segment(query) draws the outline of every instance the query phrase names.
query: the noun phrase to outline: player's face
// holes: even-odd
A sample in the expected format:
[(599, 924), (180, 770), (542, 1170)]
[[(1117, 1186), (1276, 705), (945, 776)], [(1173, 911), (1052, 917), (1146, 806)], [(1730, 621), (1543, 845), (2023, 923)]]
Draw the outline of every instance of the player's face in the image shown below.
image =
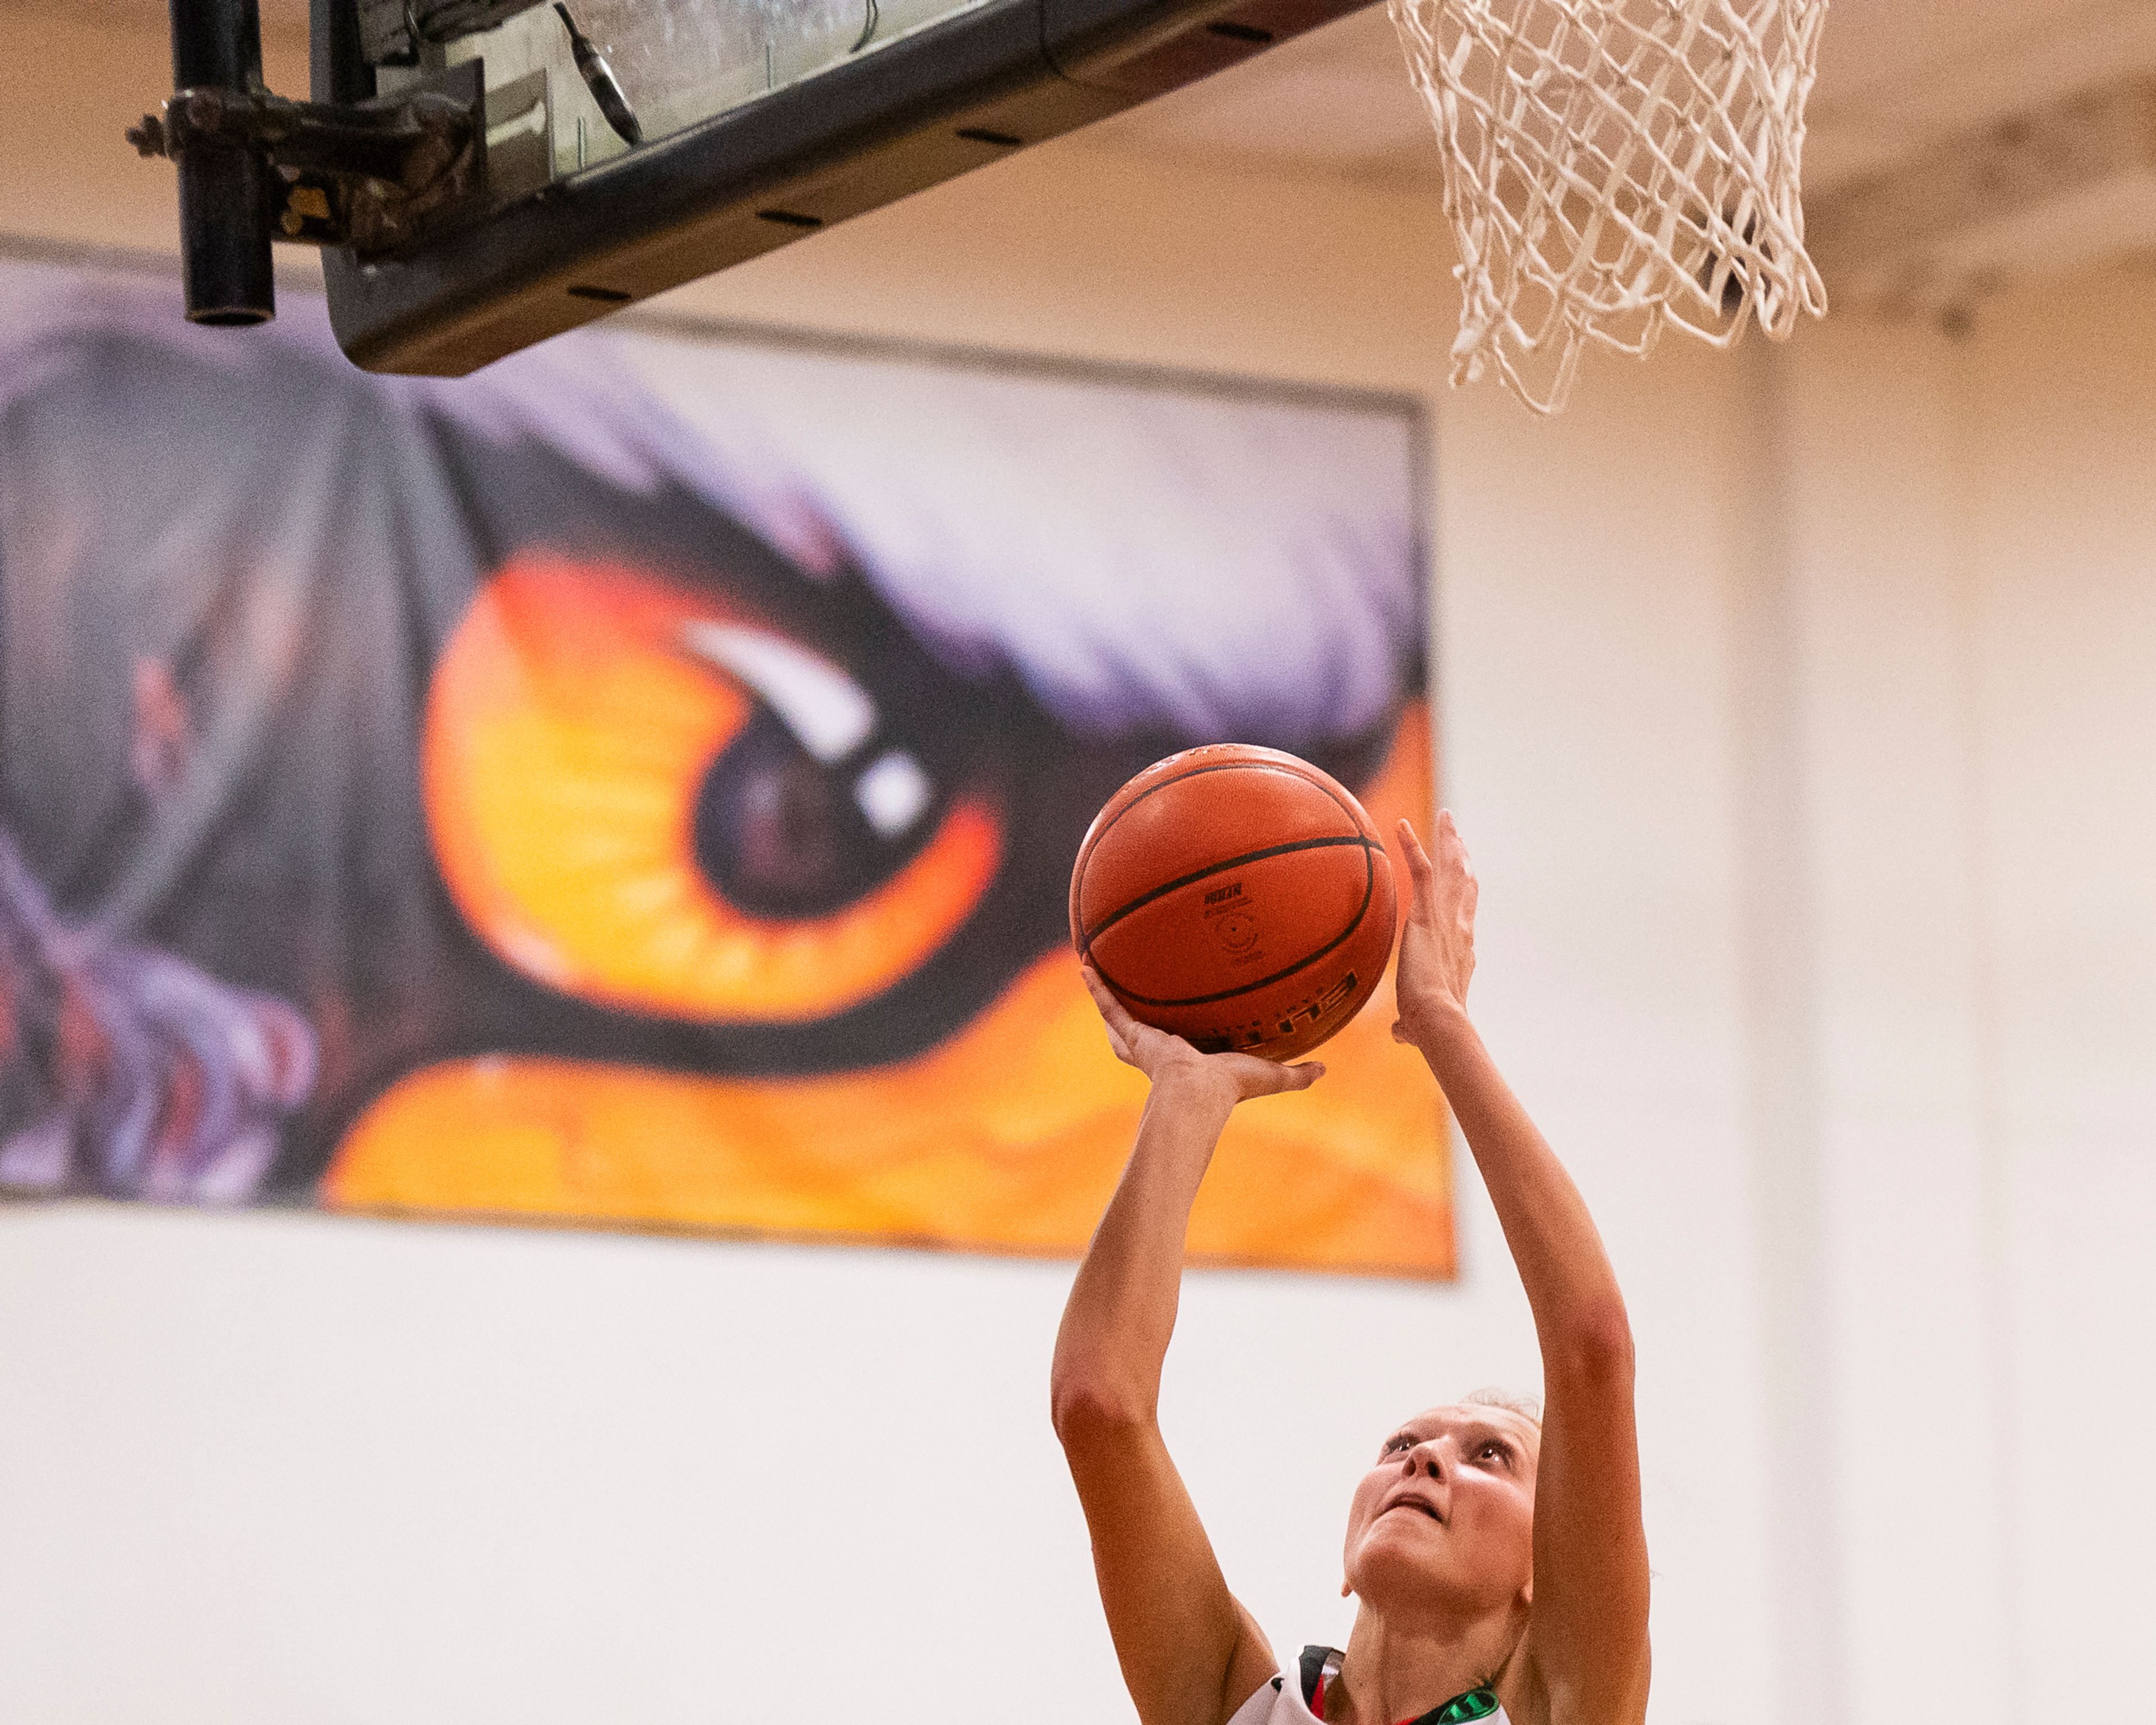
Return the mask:
[(1432, 1409), (1407, 1421), (1389, 1435), (1354, 1494), (1345, 1549), (1345, 1574), (1349, 1589), (1363, 1599), (1385, 1608), (1481, 1614), (1527, 1598), (1531, 1591), (1532, 1516), (1539, 1434), (1532, 1421), (1507, 1409), (1472, 1404)]

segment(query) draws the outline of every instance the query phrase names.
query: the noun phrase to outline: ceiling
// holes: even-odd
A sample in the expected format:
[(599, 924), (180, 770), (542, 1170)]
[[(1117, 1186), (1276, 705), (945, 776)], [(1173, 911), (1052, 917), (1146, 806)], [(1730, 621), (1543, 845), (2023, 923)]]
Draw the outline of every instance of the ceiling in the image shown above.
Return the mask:
[[(1813, 196), (1879, 170), (1940, 137), (2136, 70), (2156, 72), (2156, 6), (2145, 0), (1832, 0), (1809, 117), (1805, 182)], [(1409, 85), (1384, 10), (1376, 6), (1092, 129), (1091, 145), (1278, 171), (1308, 172), (1394, 182), (1434, 182), (1437, 157), (1427, 121)], [(163, 0), (0, 0), (0, 12), (43, 12), (162, 33)], [(288, 51), (305, 47), (307, 0), (260, 0), (264, 36)]]
[[(2145, 0), (1833, 0), (1822, 39), (1820, 74), (1809, 105), (1805, 165), (1807, 190), (1815, 194), (1880, 170), (1937, 139), (2134, 70), (2156, 72), (2156, 6)], [(1382, 7), (1374, 7), (1093, 130), (1100, 143), (1384, 180), (1433, 180), (1438, 160), (1428, 121), (1404, 77), (1400, 52)]]

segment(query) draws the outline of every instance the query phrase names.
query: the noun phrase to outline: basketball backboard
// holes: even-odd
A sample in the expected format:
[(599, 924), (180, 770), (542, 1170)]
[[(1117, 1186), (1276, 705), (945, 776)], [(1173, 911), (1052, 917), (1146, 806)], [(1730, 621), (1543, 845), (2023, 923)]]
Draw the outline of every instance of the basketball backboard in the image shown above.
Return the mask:
[[(190, 316), (239, 322), (268, 315), (267, 232), (324, 243), (330, 311), (340, 342), (357, 363), (374, 370), (454, 376), (599, 316), (1179, 87), (1354, 9), (1365, 0), (311, 0), (311, 107), (260, 90), (254, 0), (173, 0), (176, 83), (195, 97), (146, 123), (137, 143), (182, 161), (182, 212), (230, 220), (218, 245), (252, 224), (259, 303), (190, 304)], [(349, 167), (354, 148), (407, 163), (416, 148), (458, 153), (454, 173), (433, 173), (418, 218), (375, 219), (364, 206), (392, 172), (358, 180)], [(227, 191), (196, 191), (213, 164)]]

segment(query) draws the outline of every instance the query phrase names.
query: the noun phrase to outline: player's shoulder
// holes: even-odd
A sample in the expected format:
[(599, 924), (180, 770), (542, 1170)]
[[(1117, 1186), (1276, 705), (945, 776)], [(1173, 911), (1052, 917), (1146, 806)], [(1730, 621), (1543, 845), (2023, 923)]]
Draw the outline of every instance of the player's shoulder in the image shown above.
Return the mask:
[(1315, 1718), (1282, 1674), (1276, 1674), (1245, 1700), (1231, 1717), (1228, 1725), (1306, 1725)]
[(1532, 1626), (1512, 1666), (1512, 1681), (1507, 1692), (1512, 1702), (1509, 1725), (1645, 1725), (1651, 1669), (1651, 1649), (1643, 1638), (1636, 1666), (1620, 1687), (1598, 1697), (1584, 1693), (1577, 1681), (1569, 1684), (1540, 1656), (1542, 1650)]
[(1318, 1725), (1320, 1716), (1313, 1711), (1313, 1701), (1322, 1699), (1323, 1684), (1327, 1676), (1338, 1671), (1341, 1656), (1337, 1650), (1315, 1645), (1304, 1647), (1296, 1661), (1262, 1683), (1230, 1717), (1229, 1725)]
[[(1320, 1712), (1326, 1684), (1337, 1676), (1342, 1656), (1339, 1651), (1321, 1645), (1305, 1646), (1296, 1664), (1263, 1683), (1230, 1717), (1228, 1725), (1323, 1725)], [(1505, 1711), (1491, 1690), (1480, 1688), (1449, 1700), (1414, 1721), (1413, 1725), (1510, 1725)]]

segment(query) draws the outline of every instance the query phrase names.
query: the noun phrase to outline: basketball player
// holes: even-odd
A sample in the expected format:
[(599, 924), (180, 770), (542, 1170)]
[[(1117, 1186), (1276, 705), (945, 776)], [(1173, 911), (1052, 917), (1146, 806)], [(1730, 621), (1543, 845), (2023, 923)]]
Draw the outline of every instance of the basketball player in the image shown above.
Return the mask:
[(1644, 1717), (1649, 1677), (1647, 1559), (1640, 1516), (1630, 1333), (1620, 1287), (1580, 1194), (1491, 1060), (1466, 1012), (1477, 886), (1450, 814), (1440, 814), (1434, 861), (1402, 822), (1414, 896), (1399, 952), (1395, 1038), (1419, 1048), (1450, 1103), (1486, 1183), (1531, 1304), (1543, 1360), (1543, 1416), (1481, 1397), (1420, 1412), (1383, 1437), (1350, 1503), (1342, 1587), (1358, 1604), (1345, 1652), (1313, 1647), (1283, 1671), (1257, 1623), (1232, 1595), (1156, 1423), (1159, 1374), (1174, 1322), (1186, 1221), (1230, 1111), (1250, 1098), (1308, 1087), (1323, 1070), (1237, 1054), (1200, 1055), (1185, 1040), (1138, 1023), (1088, 973), (1116, 1055), (1151, 1078), (1152, 1091), (1125, 1173), (1077, 1275), (1056, 1341), (1052, 1411), (1091, 1531), (1098, 1585), (1123, 1675), (1143, 1725), (1404, 1725), (1488, 1719), (1520, 1725), (1630, 1725)]

